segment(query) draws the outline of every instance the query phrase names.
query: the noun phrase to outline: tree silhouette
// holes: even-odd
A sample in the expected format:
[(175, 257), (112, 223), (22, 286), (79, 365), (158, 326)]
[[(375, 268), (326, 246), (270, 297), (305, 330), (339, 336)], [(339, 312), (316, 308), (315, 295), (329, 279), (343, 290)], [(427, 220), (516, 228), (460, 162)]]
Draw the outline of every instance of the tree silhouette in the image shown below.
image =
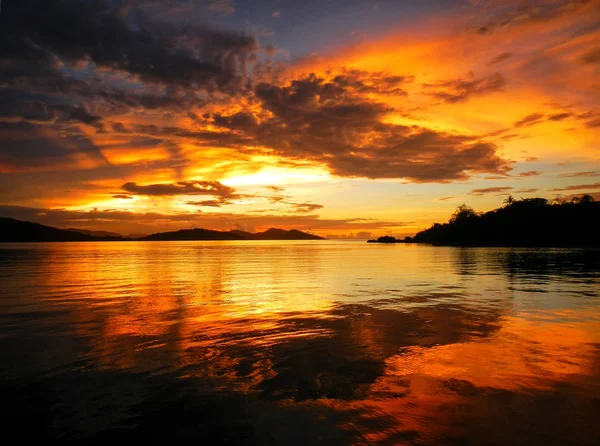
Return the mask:
[(502, 202), (507, 206), (511, 206), (515, 201), (512, 195), (510, 195)]
[(458, 207), (446, 224), (434, 223), (430, 228), (415, 235), (414, 242), (425, 243), (453, 245), (486, 246), (567, 246), (590, 247), (600, 246), (600, 233), (597, 229), (600, 225), (600, 202), (588, 194), (575, 198), (569, 201), (557, 200), (550, 202), (544, 198), (529, 198), (516, 200), (510, 195), (504, 202), (504, 206), (480, 215), (465, 204)]
[(458, 206), (457, 210), (453, 214), (450, 219), (450, 223), (457, 223), (464, 222), (477, 217), (476, 211), (472, 208), (463, 203), (462, 205)]

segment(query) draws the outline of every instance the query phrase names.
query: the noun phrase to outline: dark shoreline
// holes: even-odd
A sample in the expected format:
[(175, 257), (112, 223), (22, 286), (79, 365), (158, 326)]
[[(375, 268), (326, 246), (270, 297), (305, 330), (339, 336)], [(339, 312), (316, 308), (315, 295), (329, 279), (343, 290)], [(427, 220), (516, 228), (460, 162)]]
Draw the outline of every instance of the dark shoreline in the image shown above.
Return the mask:
[(542, 247), (587, 248), (600, 247), (600, 202), (589, 195), (583, 195), (567, 201), (555, 200), (551, 202), (543, 198), (532, 198), (516, 200), (509, 196), (501, 207), (484, 213), (479, 213), (465, 204), (459, 206), (446, 224), (435, 223), (429, 228), (418, 233), (413, 237), (406, 237), (401, 240), (391, 236), (384, 236), (367, 242), (384, 244), (407, 243), (420, 243), (441, 246), (484, 247)]

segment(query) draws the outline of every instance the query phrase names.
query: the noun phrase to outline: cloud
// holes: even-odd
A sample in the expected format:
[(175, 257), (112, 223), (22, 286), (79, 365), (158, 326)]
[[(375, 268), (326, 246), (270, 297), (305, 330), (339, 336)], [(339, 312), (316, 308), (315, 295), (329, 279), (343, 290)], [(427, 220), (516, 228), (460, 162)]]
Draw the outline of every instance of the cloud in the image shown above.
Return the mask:
[(281, 192), (285, 191), (285, 188), (280, 186), (269, 185), (267, 186), (264, 187), (274, 192)]
[(487, 187), (489, 188), (484, 188), (474, 189), (469, 193), (472, 195), (481, 195), (493, 193), (502, 193), (509, 192), (515, 188), (511, 187)]
[(547, 115), (543, 113), (535, 113), (528, 115), (514, 123), (514, 127), (527, 127), (532, 126), (545, 121), (552, 121), (557, 122), (574, 116), (573, 113), (567, 112), (560, 112)]
[(512, 57), (512, 53), (510, 52), (504, 52), (495, 57), (487, 63), (489, 64), (487, 65), (491, 65), (499, 63), (504, 61)]
[(346, 70), (332, 78), (331, 84), (355, 93), (375, 93), (384, 95), (405, 96), (407, 95), (406, 91), (400, 88), (400, 84), (412, 82), (415, 78), (412, 76), (391, 75), (383, 72), (370, 72), (356, 69)]
[(424, 84), (425, 90), (425, 94), (439, 99), (448, 103), (456, 103), (465, 101), (473, 97), (484, 95), (502, 90), (506, 84), (505, 78), (499, 73), (495, 73), (487, 77), (484, 77), (479, 79), (471, 80), (458, 79), (446, 81), (440, 81), (430, 84)]
[(224, 199), (238, 198), (240, 196), (234, 192), (236, 190), (228, 186), (224, 185), (217, 181), (182, 181), (174, 183), (161, 183), (144, 185), (140, 185), (134, 182), (125, 183), (121, 188), (125, 191), (135, 195), (158, 196), (198, 195), (208, 195), (217, 196)]
[[(152, 136), (154, 145), (160, 144), (173, 156), (163, 164), (173, 166), (180, 177), (185, 161), (171, 139), (179, 137), (195, 138), (199, 136), (188, 129), (188, 135), (173, 134), (173, 127), (155, 125), (156, 133), (149, 135), (151, 128), (144, 129), (128, 122), (135, 116), (153, 124), (158, 119), (168, 120), (169, 113), (193, 110), (205, 106), (210, 95), (234, 96), (248, 89), (247, 76), (252, 66), (257, 64), (256, 53), (261, 50), (255, 37), (236, 32), (217, 31), (195, 22), (184, 22), (172, 14), (167, 21), (163, 14), (151, 14), (148, 2), (132, 2), (126, 8), (121, 0), (101, 0), (90, 2), (75, 0), (33, 0), (26, 4), (17, 2), (3, 5), (0, 35), (3, 45), (0, 61), (0, 115), (9, 131), (0, 133), (0, 146), (9, 148), (0, 155), (1, 168), (21, 171), (63, 168), (92, 168), (107, 161), (97, 144), (102, 134), (132, 134), (111, 144), (134, 149), (150, 140), (145, 136)], [(205, 144), (220, 144), (220, 134), (203, 133)], [(155, 2), (151, 6), (174, 9), (174, 2)], [(24, 133), (24, 123), (37, 125)], [(109, 117), (122, 115), (113, 121)]]
[(278, 19), (280, 18), (280, 12), (281, 11), (277, 10), (272, 13), (272, 17)]
[(209, 9), (220, 13), (224, 15), (231, 15), (235, 13), (235, 9), (233, 5), (232, 0), (213, 0), (209, 5)]
[(593, 128), (600, 127), (600, 118), (597, 118), (586, 122), (585, 125), (588, 127)]
[(585, 64), (595, 64), (600, 63), (600, 48), (595, 48), (585, 52), (585, 53), (580, 56), (580, 61)]
[(309, 203), (294, 203), (293, 206), (295, 212), (301, 213), (305, 213), (312, 212), (319, 209), (321, 209), (325, 206), (319, 204)]
[(542, 121), (545, 117), (545, 114), (539, 113), (535, 113), (528, 115), (518, 121), (517, 120), (514, 124), (515, 127), (519, 127), (530, 126)]
[[(449, 181), (468, 178), (472, 172), (505, 173), (510, 165), (496, 154), (497, 146), (474, 136), (437, 131), (422, 127), (397, 125), (383, 122), (384, 118), (395, 109), (370, 97), (369, 94), (376, 85), (371, 85), (372, 75), (363, 76), (361, 71), (326, 77), (313, 74), (295, 79), (288, 84), (259, 83), (254, 90), (261, 107), (260, 112), (248, 109), (231, 115), (212, 114), (212, 123), (230, 131), (229, 135), (248, 145), (265, 148), (268, 154), (299, 161), (311, 161), (326, 165), (333, 174), (348, 177), (387, 178), (405, 178), (417, 182)], [(383, 94), (393, 91), (404, 78), (387, 78), (383, 85)], [(376, 78), (386, 78), (378, 73)]]
[(476, 25), (474, 31), (478, 34), (492, 34), (498, 31), (514, 28), (536, 27), (540, 28), (543, 23), (555, 21), (563, 17), (578, 13), (584, 8), (592, 6), (589, 0), (543, 1), (497, 1), (490, 0), (486, 1), (477, 2), (479, 7), (486, 12), (482, 14), (475, 14), (476, 20), (483, 18), (483, 23)]
[(570, 191), (574, 190), (593, 189), (600, 189), (600, 182), (596, 183), (590, 184), (586, 184), (572, 185), (561, 188), (550, 189), (550, 191)]
[(60, 99), (56, 98), (52, 100), (39, 95), (35, 95), (10, 88), (0, 88), (0, 95), (3, 99), (0, 105), (0, 117), (9, 118), (15, 121), (23, 121), (40, 124), (59, 124), (77, 122), (96, 127), (101, 127), (102, 116), (91, 114), (88, 107), (84, 105), (78, 105), (59, 103)]
[(441, 201), (446, 201), (448, 200), (456, 198), (453, 196), (447, 196), (445, 197), (441, 197), (436, 200)]
[(223, 200), (214, 200), (192, 201), (186, 201), (185, 204), (190, 205), (202, 207), (220, 207), (224, 204), (225, 204)]
[(600, 176), (600, 172), (594, 171), (584, 171), (580, 172), (564, 173), (558, 175), (557, 177), (560, 178), (581, 177), (587, 177)]
[(516, 193), (534, 193), (539, 191), (539, 189), (535, 188), (523, 188), (521, 189), (517, 189), (512, 192)]
[(123, 194), (116, 194), (112, 195), (113, 198), (124, 199), (133, 199), (133, 197), (129, 195)]
[(3, 148), (0, 152), (0, 170), (18, 171), (43, 170), (95, 167), (109, 164), (99, 149), (89, 138), (78, 132), (69, 133), (55, 129), (51, 129), (44, 125), (27, 122), (8, 123), (0, 121), (0, 144)]
[(77, 0), (34, 0), (26, 3), (16, 2), (3, 6), (3, 25), (0, 29), (0, 36), (4, 43), (2, 81), (21, 81), (26, 78), (30, 85), (36, 85), (39, 78), (48, 83), (54, 81), (58, 85), (69, 84), (69, 77), (57, 68), (57, 62), (71, 64), (92, 62), (96, 67), (127, 73), (147, 82), (186, 87), (195, 86), (202, 88), (227, 90), (239, 87), (246, 64), (259, 48), (256, 38), (241, 34), (216, 31), (198, 25), (182, 26), (165, 21), (153, 20), (139, 11), (135, 14), (122, 15), (112, 2), (100, 0), (92, 2), (84, 2)]
[(553, 114), (548, 116), (548, 120), (555, 121), (561, 121), (573, 115), (570, 113), (568, 113), (564, 112), (566, 113), (561, 113)]
[(518, 176), (523, 177), (538, 176), (542, 173), (538, 171), (527, 171), (525, 172), (519, 173)]

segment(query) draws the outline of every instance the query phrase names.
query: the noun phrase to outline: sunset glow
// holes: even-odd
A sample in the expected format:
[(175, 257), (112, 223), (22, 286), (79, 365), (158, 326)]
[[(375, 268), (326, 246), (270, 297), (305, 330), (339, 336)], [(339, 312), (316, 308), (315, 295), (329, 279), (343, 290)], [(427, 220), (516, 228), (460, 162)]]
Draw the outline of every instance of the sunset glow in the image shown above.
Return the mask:
[(409, 2), (353, 1), (271, 3), (182, 1), (178, 2), (107, 0), (92, 3), (44, 1), (33, 6), (11, 1), (3, 5), (0, 32), (5, 50), (0, 57), (0, 214), (56, 226), (142, 234), (184, 228), (232, 229), (239, 226), (263, 230), (276, 225), (338, 237), (412, 234), (446, 218), (463, 202), (481, 211), (497, 207), (508, 196), (550, 198), (586, 193), (599, 197), (600, 166), (600, 4), (599, 0)]

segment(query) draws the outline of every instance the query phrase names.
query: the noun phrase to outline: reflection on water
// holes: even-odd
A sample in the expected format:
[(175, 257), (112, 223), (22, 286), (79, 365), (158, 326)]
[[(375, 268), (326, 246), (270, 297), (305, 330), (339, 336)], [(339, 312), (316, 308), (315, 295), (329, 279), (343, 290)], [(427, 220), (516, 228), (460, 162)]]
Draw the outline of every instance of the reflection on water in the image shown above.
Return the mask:
[(5, 430), (17, 429), (21, 438), (58, 438), (102, 442), (117, 439), (207, 440), (219, 444), (592, 444), (600, 439), (600, 251), (586, 250), (468, 249), (402, 245), (376, 246), (353, 242), (196, 242), (0, 244), (0, 376), (4, 407), (10, 411)]

